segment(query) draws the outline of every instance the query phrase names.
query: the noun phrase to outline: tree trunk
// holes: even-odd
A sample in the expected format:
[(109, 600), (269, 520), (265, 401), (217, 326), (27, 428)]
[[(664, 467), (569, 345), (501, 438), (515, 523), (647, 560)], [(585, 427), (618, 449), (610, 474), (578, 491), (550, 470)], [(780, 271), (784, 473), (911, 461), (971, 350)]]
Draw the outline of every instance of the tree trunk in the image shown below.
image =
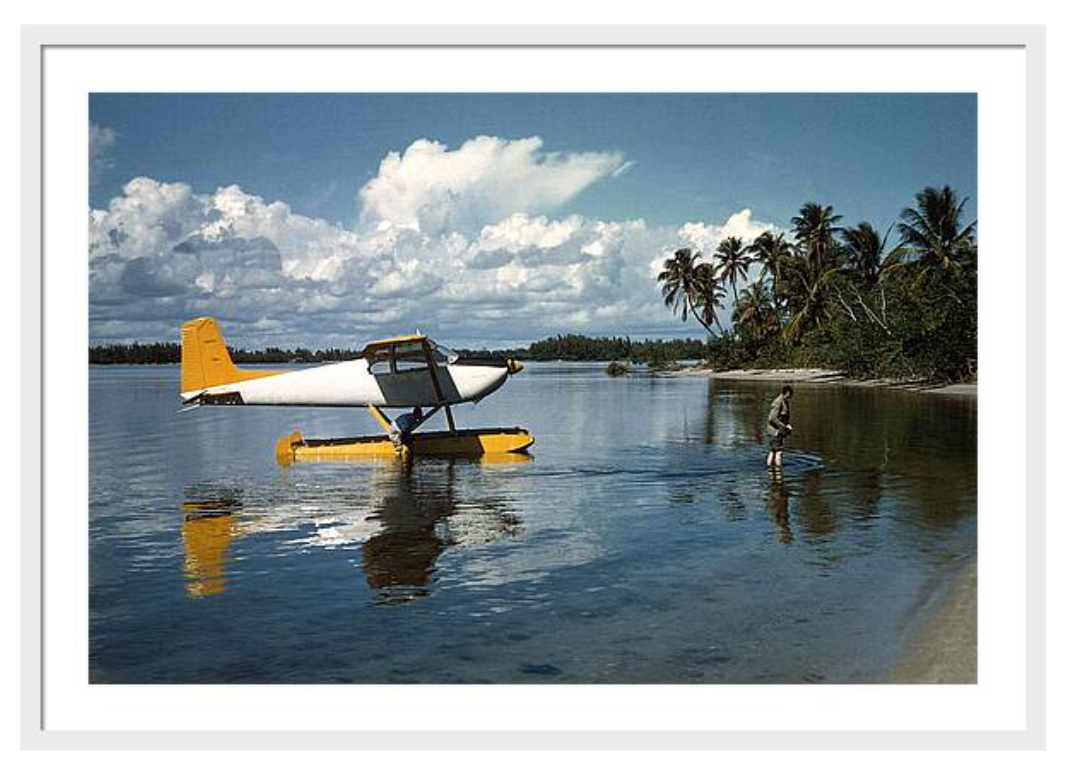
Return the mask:
[[(702, 325), (711, 336), (716, 337), (716, 335), (706, 323), (700, 318), (692, 301), (687, 296), (687, 302), (691, 312), (696, 320)], [(719, 322), (718, 317), (714, 319), (717, 326), (720, 330), (721, 334), (725, 334), (722, 324)]]

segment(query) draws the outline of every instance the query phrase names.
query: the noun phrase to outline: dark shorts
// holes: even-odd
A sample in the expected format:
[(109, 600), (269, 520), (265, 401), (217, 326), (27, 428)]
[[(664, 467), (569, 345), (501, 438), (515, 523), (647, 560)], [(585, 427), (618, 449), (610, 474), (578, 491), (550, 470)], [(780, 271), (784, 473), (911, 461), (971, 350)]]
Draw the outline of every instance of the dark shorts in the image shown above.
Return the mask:
[(783, 451), (785, 435), (781, 434), (770, 434), (769, 439), (771, 452), (781, 452)]

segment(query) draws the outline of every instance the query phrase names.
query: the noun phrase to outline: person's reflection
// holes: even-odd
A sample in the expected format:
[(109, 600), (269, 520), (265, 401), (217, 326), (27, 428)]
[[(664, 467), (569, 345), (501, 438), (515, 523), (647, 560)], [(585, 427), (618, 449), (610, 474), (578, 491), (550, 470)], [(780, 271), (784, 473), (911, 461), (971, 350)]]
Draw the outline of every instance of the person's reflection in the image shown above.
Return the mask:
[(791, 544), (794, 540), (793, 534), (790, 524), (789, 491), (780, 470), (773, 471), (767, 498), (768, 509), (776, 526), (779, 530), (778, 539), (781, 544)]
[(184, 570), (187, 592), (191, 597), (198, 598), (223, 593), (227, 586), (227, 569), (228, 547), (238, 534), (234, 516), (241, 508), (241, 499), (237, 493), (229, 493), (222, 496), (205, 499), (185, 501), (183, 505), (184, 520), (182, 530), (184, 549)]
[(379, 493), (374, 510), (370, 516), (381, 524), (379, 530), (362, 545), (362, 566), (368, 585), (376, 594), (378, 603), (400, 603), (429, 595), (439, 556), (450, 546), (468, 541), (486, 543), (515, 532), (520, 522), (500, 500), (487, 498), (467, 501), (464, 507), (457, 497), (456, 464), (452, 461), (438, 463), (400, 464), (385, 470), (376, 487)]

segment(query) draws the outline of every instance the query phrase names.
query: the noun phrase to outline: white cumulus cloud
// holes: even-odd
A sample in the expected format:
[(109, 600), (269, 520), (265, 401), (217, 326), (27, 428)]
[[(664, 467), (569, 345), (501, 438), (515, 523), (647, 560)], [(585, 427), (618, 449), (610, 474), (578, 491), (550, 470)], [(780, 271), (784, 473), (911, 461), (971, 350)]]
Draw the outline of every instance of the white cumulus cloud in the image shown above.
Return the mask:
[[(684, 244), (709, 255), (722, 236), (737, 235), (747, 240), (774, 226), (754, 220), (748, 208), (721, 222), (653, 225), (644, 220), (603, 221), (576, 214), (553, 218), (536, 210), (560, 206), (590, 183), (615, 172), (624, 163), (614, 154), (542, 154), (539, 139), (504, 140), (478, 137), (453, 151), (424, 140), (410, 146), (403, 155), (387, 155), (377, 176), (360, 190), (366, 213), (354, 231), (294, 212), (287, 203), (265, 200), (234, 185), (196, 194), (189, 185), (134, 178), (105, 209), (90, 210), (91, 336), (95, 339), (173, 339), (185, 319), (206, 315), (218, 316), (236, 343), (355, 346), (371, 338), (419, 329), (458, 346), (523, 342), (568, 329), (633, 335), (684, 334), (683, 326), (668, 314), (654, 288), (662, 259)], [(433, 162), (432, 171), (410, 170), (416, 155)]]
[(197, 196), (189, 185), (182, 183), (161, 183), (147, 177), (138, 177), (125, 184), (122, 195), (112, 200), (107, 210), (90, 210), (90, 256), (112, 252), (124, 257), (135, 257), (155, 254), (166, 250), (185, 239), (193, 231), (206, 222), (206, 199)]
[(359, 194), (363, 224), (372, 225), (386, 223), (434, 234), (454, 230), (471, 231), (518, 213), (530, 213), (559, 208), (579, 193), (599, 180), (622, 171), (625, 162), (619, 152), (560, 153), (543, 151), (543, 141), (538, 137), (511, 140), (479, 135), (453, 150), (438, 142), (424, 139), (413, 142), (402, 154), (391, 152), (382, 160), (377, 176), (364, 185)]
[(684, 244), (691, 246), (702, 253), (704, 257), (711, 258), (720, 242), (729, 237), (736, 237), (748, 244), (764, 232), (778, 229), (774, 224), (753, 220), (752, 209), (746, 208), (732, 214), (723, 224), (708, 224), (701, 222), (691, 222), (683, 224), (679, 230), (679, 237)]

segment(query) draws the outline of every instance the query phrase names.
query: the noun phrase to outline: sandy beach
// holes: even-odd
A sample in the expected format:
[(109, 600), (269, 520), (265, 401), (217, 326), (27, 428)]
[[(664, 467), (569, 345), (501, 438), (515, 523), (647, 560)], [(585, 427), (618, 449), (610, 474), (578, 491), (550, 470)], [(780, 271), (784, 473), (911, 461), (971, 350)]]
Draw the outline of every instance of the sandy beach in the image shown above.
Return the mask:
[(860, 380), (848, 378), (840, 372), (829, 369), (811, 368), (765, 369), (742, 369), (723, 371), (716, 371), (698, 366), (658, 372), (666, 376), (703, 376), (738, 381), (779, 382), (886, 388), (939, 395), (970, 397), (975, 398), (977, 394), (977, 383), (952, 383), (946, 384), (914, 379), (888, 379)]
[(977, 567), (975, 561), (963, 571), (925, 607), (916, 625), (911, 628), (899, 659), (893, 668), (887, 681), (897, 683), (952, 683), (973, 684), (977, 682)]

